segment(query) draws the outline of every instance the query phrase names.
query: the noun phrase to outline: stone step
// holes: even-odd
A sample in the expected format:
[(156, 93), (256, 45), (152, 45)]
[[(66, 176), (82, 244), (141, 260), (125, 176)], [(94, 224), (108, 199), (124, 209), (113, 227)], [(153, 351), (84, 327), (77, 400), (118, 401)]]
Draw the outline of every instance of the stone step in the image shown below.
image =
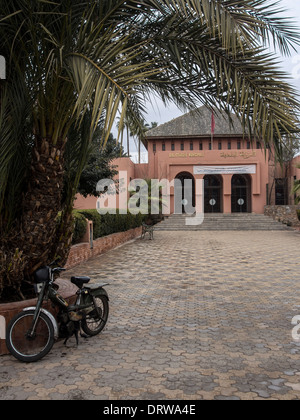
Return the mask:
[(155, 230), (167, 231), (186, 230), (184, 231), (213, 230), (259, 230), (263, 231), (282, 230), (291, 230), (293, 229), (281, 223), (275, 221), (271, 218), (265, 215), (247, 214), (205, 214), (204, 222), (200, 225), (194, 226), (186, 226), (186, 218), (191, 216), (175, 214), (165, 218), (165, 220), (155, 226)]

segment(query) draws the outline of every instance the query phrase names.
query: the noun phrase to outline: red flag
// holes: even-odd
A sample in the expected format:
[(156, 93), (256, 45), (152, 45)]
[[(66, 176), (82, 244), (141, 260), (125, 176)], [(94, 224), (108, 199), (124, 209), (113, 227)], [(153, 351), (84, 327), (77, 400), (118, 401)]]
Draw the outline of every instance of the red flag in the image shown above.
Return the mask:
[(215, 131), (215, 119), (214, 114), (212, 111), (211, 124), (211, 134), (214, 135)]

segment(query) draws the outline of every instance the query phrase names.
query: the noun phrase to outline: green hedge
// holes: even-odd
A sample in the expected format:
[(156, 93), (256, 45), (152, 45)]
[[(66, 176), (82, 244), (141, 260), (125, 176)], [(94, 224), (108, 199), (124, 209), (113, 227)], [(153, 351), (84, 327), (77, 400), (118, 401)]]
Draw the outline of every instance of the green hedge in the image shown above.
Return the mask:
[(73, 234), (72, 243), (75, 244), (80, 243), (81, 239), (82, 239), (86, 232), (87, 226), (87, 221), (83, 214), (77, 211), (73, 211), (74, 223), (74, 230)]
[[(74, 224), (74, 228), (72, 241), (72, 245), (80, 243), (87, 229), (87, 219), (93, 222), (93, 239), (95, 239), (115, 233), (122, 232), (141, 226), (145, 218), (142, 214), (134, 215), (129, 213), (124, 215), (118, 213), (115, 215), (108, 214), (104, 215), (100, 215), (97, 210), (73, 210)], [(59, 213), (57, 219), (57, 223), (60, 223), (61, 213)]]
[(93, 222), (93, 238), (94, 240), (102, 236), (103, 236), (102, 233), (101, 216), (96, 209), (94, 210), (79, 210), (77, 211), (87, 219)]
[(78, 210), (77, 212), (79, 213), (89, 220), (93, 221), (93, 228), (94, 232), (93, 239), (95, 239), (115, 233), (119, 232), (123, 232), (141, 226), (145, 218), (146, 217), (140, 214), (136, 215), (132, 215), (129, 211), (126, 215), (120, 214), (117, 209), (117, 214), (112, 214), (100, 215), (96, 209), (94, 210)]

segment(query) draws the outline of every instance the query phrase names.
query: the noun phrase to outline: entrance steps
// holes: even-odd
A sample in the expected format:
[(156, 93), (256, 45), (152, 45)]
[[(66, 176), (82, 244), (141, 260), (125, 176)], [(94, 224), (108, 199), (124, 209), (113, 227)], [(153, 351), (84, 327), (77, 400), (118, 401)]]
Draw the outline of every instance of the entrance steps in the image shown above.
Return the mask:
[(165, 218), (165, 220), (155, 226), (155, 231), (210, 231), (214, 230), (227, 231), (225, 230), (232, 231), (276, 231), (293, 230), (292, 228), (274, 220), (267, 216), (259, 214), (238, 213), (228, 214), (211, 214), (205, 214), (203, 223), (201, 225), (193, 226), (187, 226), (185, 223), (186, 217), (193, 217), (191, 216), (175, 214)]

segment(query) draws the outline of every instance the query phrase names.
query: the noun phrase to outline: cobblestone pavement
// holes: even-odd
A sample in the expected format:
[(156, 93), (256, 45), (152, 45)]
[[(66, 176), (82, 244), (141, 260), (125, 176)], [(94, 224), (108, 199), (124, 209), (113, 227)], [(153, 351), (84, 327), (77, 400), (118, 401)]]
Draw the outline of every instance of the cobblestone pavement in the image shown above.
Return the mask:
[(201, 399), (300, 399), (300, 367), (299, 362), (300, 344), (292, 340), (292, 318), (300, 313), (299, 252), (300, 234), (293, 232), (155, 232), (155, 241), (136, 240), (79, 266), (67, 274), (87, 274), (96, 279), (109, 280), (110, 314), (106, 329), (97, 337), (81, 340), (78, 349), (72, 340), (67, 348), (59, 341), (43, 360), (34, 364), (22, 364), (10, 356), (0, 357), (0, 399), (87, 399), (114, 399), (149, 400), (178, 399), (182, 400)]

